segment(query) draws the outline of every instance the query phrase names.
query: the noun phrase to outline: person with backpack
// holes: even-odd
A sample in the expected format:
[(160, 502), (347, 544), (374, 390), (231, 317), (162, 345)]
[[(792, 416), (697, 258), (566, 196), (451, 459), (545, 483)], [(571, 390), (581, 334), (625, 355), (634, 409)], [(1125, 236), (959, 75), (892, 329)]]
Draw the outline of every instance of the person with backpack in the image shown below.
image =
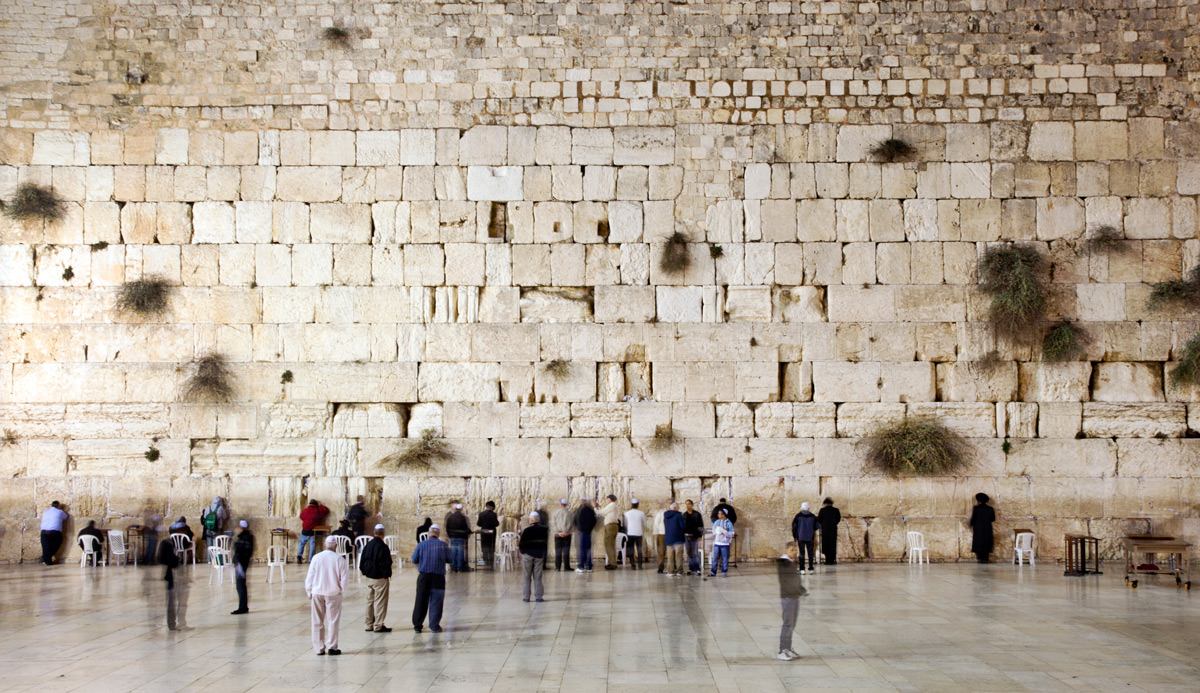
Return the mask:
[(228, 512), (224, 499), (217, 496), (210, 505), (201, 512), (201, 522), (203, 529), (203, 538), (206, 544), (212, 544), (216, 536), (223, 534), (226, 521), (228, 520)]

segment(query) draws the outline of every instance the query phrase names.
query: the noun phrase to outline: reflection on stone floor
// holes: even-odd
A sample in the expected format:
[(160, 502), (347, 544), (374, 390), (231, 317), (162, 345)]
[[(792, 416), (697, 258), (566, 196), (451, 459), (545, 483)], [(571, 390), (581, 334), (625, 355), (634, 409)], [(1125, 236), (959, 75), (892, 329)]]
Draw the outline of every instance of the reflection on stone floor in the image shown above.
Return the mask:
[(634, 691), (682, 683), (691, 691), (902, 690), (907, 691), (1196, 691), (1199, 595), (1177, 590), (1165, 579), (1145, 581), (1137, 591), (1126, 588), (1114, 564), (1101, 577), (1065, 578), (1061, 566), (947, 565), (846, 564), (805, 579), (813, 594), (803, 602), (795, 648), (802, 658), (791, 663), (774, 661), (779, 622), (776, 578), (768, 565), (742, 566), (727, 579), (670, 579), (647, 572), (548, 573), (546, 604), (522, 604), (517, 574), (450, 575), (444, 634), (413, 634), (409, 622), (416, 573), (408, 566), (394, 581), (388, 622), (396, 631), (386, 635), (364, 633), (362, 582), (353, 579), (342, 620), (342, 658), (316, 657), (310, 649), (302, 567), (288, 566), (288, 583), (268, 585), (264, 566), (251, 570), (251, 615), (230, 616), (237, 601), (232, 580), (209, 586), (207, 566), (194, 568), (187, 620), (192, 629), (176, 633), (166, 631), (161, 569), (7, 566), (0, 569), (0, 656), (4, 670), (3, 690), (171, 691), (182, 690), (241, 691), (511, 690)]

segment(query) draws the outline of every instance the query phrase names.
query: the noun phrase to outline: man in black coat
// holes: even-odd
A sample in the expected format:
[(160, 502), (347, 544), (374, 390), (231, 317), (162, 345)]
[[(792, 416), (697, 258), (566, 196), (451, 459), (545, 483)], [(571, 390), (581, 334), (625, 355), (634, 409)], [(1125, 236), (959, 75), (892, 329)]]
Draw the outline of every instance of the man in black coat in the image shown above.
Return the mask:
[(175, 553), (174, 544), (169, 538), (158, 543), (157, 562), (165, 567), (163, 579), (166, 583), (167, 609), (167, 624), (169, 630), (176, 631), (188, 628), (186, 622), (187, 599), (190, 579), (179, 556)]
[(704, 536), (704, 528), (703, 515), (695, 509), (691, 500), (687, 500), (685, 504), (686, 510), (683, 514), (685, 525), (685, 548), (688, 560), (688, 575), (700, 575), (700, 567), (699, 548)]
[(821, 537), (821, 549), (824, 556), (826, 565), (836, 565), (838, 523), (840, 525), (841, 515), (840, 510), (835, 507), (832, 498), (825, 498), (821, 508), (817, 515), (817, 523), (820, 529)]
[(978, 563), (990, 563), (990, 554), (994, 547), (994, 536), (992, 524), (995, 520), (995, 510), (988, 503), (990, 499), (984, 492), (976, 494), (977, 505), (973, 509), (969, 522), (972, 529), (972, 551), (976, 554)]
[(365, 630), (369, 632), (386, 633), (392, 630), (384, 624), (387, 612), (390, 587), (390, 578), (392, 574), (392, 555), (384, 540), (385, 530), (383, 524), (377, 524), (374, 528), (372, 539), (363, 547), (360, 560), (360, 570), (366, 580), (367, 598), (365, 621)]
[(477, 525), (480, 531), (480, 541), (481, 551), (484, 562), (487, 566), (493, 566), (496, 536), (496, 531), (500, 524), (495, 509), (495, 502), (489, 500), (485, 505), (485, 509), (478, 514)]
[(726, 498), (720, 498), (719, 503), (712, 511), (710, 514), (710, 520), (715, 521), (718, 517), (718, 513), (723, 510), (726, 512), (726, 517), (731, 523), (736, 525), (737, 521), (737, 514), (734, 508), (728, 503)]
[(233, 545), (233, 555), (235, 567), (235, 580), (239, 601), (237, 609), (230, 614), (236, 615), (248, 613), (248, 599), (247, 576), (248, 569), (253, 557), (255, 544), (253, 535), (249, 529), (247, 521), (243, 520), (239, 523), (240, 531), (236, 536)]
[(549, 534), (548, 528), (540, 523), (542, 513), (532, 512), (529, 517), (530, 524), (521, 533), (519, 544), (519, 551), (521, 555), (522, 569), (523, 601), (529, 603), (532, 589), (533, 595), (537, 602), (542, 602), (544, 592), (542, 579)]
[(355, 504), (351, 506), (347, 513), (346, 518), (350, 523), (355, 538), (365, 535), (365, 523), (368, 513), (365, 507), (365, 496), (359, 495)]
[(450, 540), (451, 556), (451, 566), (452, 572), (471, 572), (469, 565), (469, 558), (468, 543), (471, 533), (468, 517), (464, 514), (462, 504), (455, 504), (453, 510), (446, 518), (446, 533)]
[(592, 534), (596, 525), (596, 513), (589, 499), (584, 498), (576, 517), (576, 527), (580, 534), (579, 548), (577, 552), (578, 560), (577, 573), (592, 572), (593, 567), (592, 558)]

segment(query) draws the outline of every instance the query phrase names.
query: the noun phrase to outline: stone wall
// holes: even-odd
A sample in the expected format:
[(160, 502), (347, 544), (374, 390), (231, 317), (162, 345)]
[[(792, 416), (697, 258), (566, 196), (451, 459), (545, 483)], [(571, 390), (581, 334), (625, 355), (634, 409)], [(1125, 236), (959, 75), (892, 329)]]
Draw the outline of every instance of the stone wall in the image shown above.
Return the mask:
[[(834, 496), (845, 514), (843, 552), (867, 560), (899, 557), (905, 530), (924, 531), (936, 559), (970, 555), (965, 516), (978, 490), (994, 497), (1000, 551), (1011, 547), (1010, 527), (1035, 529), (1043, 557), (1060, 555), (1063, 531), (1091, 531), (1111, 556), (1123, 531), (1146, 528), (1197, 538), (1197, 393), (1170, 385), (1167, 373), (1199, 326), (1191, 311), (1146, 309), (1150, 286), (1199, 265), (1200, 144), (1198, 6), (1184, 2), (1101, 3), (1085, 10), (1037, 2), (861, 3), (580, 2), (296, 4), (18, 3), (5, 1), (0, 47), (0, 198), (26, 181), (50, 186), (69, 203), (65, 220), (49, 225), (0, 219), (0, 427), (13, 434), (0, 449), (0, 561), (37, 557), (37, 514), (57, 498), (77, 517), (122, 527), (147, 511), (193, 517), (217, 494), (260, 531), (288, 525), (310, 497), (340, 512), (361, 492), (400, 534), (461, 498), (473, 509), (494, 498), (506, 515), (529, 510), (535, 500), (615, 494), (656, 504), (667, 497), (734, 501), (756, 557), (777, 552), (800, 502)], [(995, 338), (973, 268), (987, 246), (1008, 240), (1034, 246), (1049, 262), (1052, 320), (1073, 319), (1093, 336), (1084, 361), (1044, 363), (1038, 347)], [(970, 439), (974, 452), (968, 476), (894, 480), (864, 467), (860, 436), (907, 413), (938, 417)], [(194, 359), (216, 351), (231, 360), (237, 389), (231, 403), (188, 402), (181, 394)], [(166, 317), (143, 319), (113, 308), (121, 283), (155, 274), (176, 285)], [(396, 470), (394, 455), (427, 428), (442, 433), (457, 455), (426, 470)], [(892, 136), (917, 146), (914, 161), (882, 164), (869, 150)], [(687, 236), (688, 269), (666, 273), (659, 263), (673, 231)], [(1090, 250), (1085, 237), (1105, 225), (1122, 234), (1113, 249)], [(663, 451), (653, 439), (668, 424), (681, 440)], [(345, 46), (322, 37), (331, 25), (349, 29)]]

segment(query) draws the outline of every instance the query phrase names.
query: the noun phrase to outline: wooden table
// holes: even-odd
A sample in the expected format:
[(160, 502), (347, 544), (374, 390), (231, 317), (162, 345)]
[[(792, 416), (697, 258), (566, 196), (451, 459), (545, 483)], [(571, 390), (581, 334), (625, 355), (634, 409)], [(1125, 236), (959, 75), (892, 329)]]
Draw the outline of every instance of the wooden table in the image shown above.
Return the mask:
[(285, 529), (274, 529), (270, 531), (270, 546), (273, 546), (277, 543), (277, 539), (282, 539), (282, 543), (285, 550), (285, 564), (291, 560), (290, 548), (290, 532)]
[[(1127, 535), (1123, 540), (1123, 546), (1127, 575), (1174, 574), (1179, 584), (1190, 575), (1188, 552), (1191, 544), (1170, 536), (1140, 535)], [(1155, 569), (1139, 569), (1137, 561), (1138, 556), (1145, 557), (1145, 563), (1149, 563), (1154, 555), (1164, 555), (1168, 557), (1168, 566)], [(1190, 589), (1190, 578), (1187, 583)]]
[[(1081, 576), (1091, 574), (1099, 575), (1103, 573), (1099, 569), (1100, 562), (1098, 544), (1098, 539), (1092, 536), (1072, 534), (1064, 534), (1064, 540), (1066, 547), (1065, 558), (1066, 566), (1064, 576)], [(1089, 559), (1093, 565), (1089, 569)]]

